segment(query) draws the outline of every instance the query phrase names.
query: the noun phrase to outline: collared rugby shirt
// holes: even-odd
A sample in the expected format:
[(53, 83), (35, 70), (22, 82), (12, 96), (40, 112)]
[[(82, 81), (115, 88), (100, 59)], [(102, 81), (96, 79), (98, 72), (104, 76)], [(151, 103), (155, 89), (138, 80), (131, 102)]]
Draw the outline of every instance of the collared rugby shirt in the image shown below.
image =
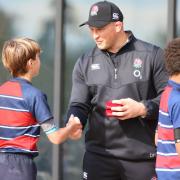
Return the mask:
[(46, 95), (36, 88), (29, 82), (24, 79), (20, 78), (13, 78), (0, 86), (0, 152), (23, 153), (27, 153), (36, 156), (38, 155), (37, 144), (40, 134), (40, 124), (44, 122), (49, 119), (53, 118), (51, 112), (47, 103)]
[(157, 154), (156, 169), (158, 177), (158, 180), (179, 180), (180, 178), (180, 157), (176, 151), (174, 133), (174, 129), (179, 128), (180, 128), (180, 84), (178, 84), (174, 82), (169, 80), (168, 85), (162, 95), (161, 99), (159, 115), (158, 132), (158, 143)]

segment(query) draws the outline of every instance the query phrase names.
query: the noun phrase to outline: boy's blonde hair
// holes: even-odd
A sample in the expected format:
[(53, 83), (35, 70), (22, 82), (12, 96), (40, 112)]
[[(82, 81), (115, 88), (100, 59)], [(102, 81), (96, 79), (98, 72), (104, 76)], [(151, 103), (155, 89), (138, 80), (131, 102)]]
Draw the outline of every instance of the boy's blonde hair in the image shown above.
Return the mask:
[(4, 67), (10, 71), (13, 77), (17, 77), (17, 76), (26, 74), (28, 71), (27, 66), (27, 62), (31, 59), (35, 60), (36, 58), (36, 54), (40, 53), (41, 50), (39, 44), (35, 41), (31, 39), (27, 38), (16, 38), (6, 41), (4, 44), (2, 52), (2, 60)]

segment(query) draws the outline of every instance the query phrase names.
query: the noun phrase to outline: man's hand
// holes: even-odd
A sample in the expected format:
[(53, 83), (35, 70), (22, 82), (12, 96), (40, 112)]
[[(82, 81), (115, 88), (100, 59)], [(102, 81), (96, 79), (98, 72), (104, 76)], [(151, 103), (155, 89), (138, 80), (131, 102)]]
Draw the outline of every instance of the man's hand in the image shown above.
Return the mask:
[(120, 104), (120, 106), (115, 107), (111, 107), (112, 113), (112, 115), (117, 117), (120, 120), (124, 120), (137, 117), (140, 116), (146, 116), (147, 111), (145, 105), (143, 103), (139, 102), (136, 101), (130, 98), (125, 98), (127, 99), (113, 100), (112, 103)]
[(82, 134), (82, 126), (80, 121), (78, 117), (75, 117), (71, 115), (71, 116), (67, 124), (65, 125), (68, 126), (69, 126), (73, 124), (74, 122), (76, 125), (80, 125), (81, 126), (77, 126), (72, 129), (69, 135), (69, 138), (73, 140), (77, 140), (81, 138)]

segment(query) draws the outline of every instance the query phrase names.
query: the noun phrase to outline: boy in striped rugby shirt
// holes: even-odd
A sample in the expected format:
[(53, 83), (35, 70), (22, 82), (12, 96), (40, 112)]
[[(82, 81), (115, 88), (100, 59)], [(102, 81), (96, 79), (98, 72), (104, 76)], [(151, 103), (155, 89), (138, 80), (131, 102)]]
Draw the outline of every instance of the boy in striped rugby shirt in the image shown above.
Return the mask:
[(59, 144), (66, 140), (72, 132), (81, 132), (82, 126), (76, 117), (71, 116), (66, 127), (58, 129), (53, 120), (53, 116), (48, 105), (46, 95), (32, 85), (31, 81), (33, 77), (38, 75), (40, 67), (40, 52), (41, 50), (39, 44), (34, 40), (26, 38), (17, 38), (5, 42), (3, 47), (2, 56), (2, 60), (4, 67), (10, 71), (12, 78), (0, 86), (0, 180), (35, 180), (37, 173), (36, 166), (34, 163), (33, 158), (38, 155), (37, 144), (40, 134), (40, 126), (45, 132), (49, 140), (55, 144)]
[(165, 59), (166, 67), (170, 77), (167, 85), (161, 97), (160, 107), (159, 114), (158, 131), (156, 135), (157, 139), (157, 152), (156, 169), (158, 180), (180, 180), (180, 38), (176, 38), (170, 42), (165, 50)]

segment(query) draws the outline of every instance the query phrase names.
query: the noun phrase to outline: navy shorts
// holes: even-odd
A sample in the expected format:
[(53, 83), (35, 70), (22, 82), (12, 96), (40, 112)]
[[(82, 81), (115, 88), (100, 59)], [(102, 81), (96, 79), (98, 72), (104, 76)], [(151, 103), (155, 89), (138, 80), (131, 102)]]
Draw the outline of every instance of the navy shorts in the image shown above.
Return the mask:
[(37, 173), (37, 169), (32, 157), (27, 155), (22, 154), (4, 153), (0, 153), (0, 180), (36, 180)]
[(94, 153), (86, 152), (83, 161), (83, 180), (155, 180), (157, 179), (155, 169), (155, 159), (153, 160), (139, 161), (128, 161), (115, 158), (112, 158), (98, 155)]

